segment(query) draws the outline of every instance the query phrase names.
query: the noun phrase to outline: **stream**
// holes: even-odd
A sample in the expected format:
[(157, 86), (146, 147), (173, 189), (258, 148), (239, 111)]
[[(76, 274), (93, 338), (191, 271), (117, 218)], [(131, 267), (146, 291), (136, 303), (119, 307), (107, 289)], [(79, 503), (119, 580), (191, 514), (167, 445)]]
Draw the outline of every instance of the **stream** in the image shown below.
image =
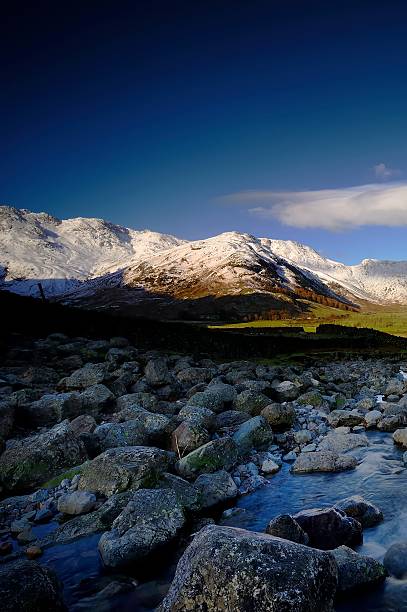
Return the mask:
[[(237, 506), (240, 510), (226, 523), (254, 531), (263, 531), (271, 519), (282, 513), (293, 514), (301, 510), (316, 507), (331, 506), (343, 498), (358, 494), (377, 505), (384, 513), (384, 522), (374, 528), (364, 529), (364, 543), (357, 548), (358, 552), (382, 560), (387, 549), (398, 540), (407, 540), (407, 472), (402, 461), (402, 453), (393, 443), (391, 434), (368, 432), (370, 446), (351, 452), (360, 462), (355, 470), (333, 474), (291, 475), (290, 464), (284, 463), (281, 470), (270, 478), (270, 484), (238, 500)], [(103, 612), (119, 609), (123, 612), (151, 612), (165, 595), (175, 569), (176, 559), (164, 555), (159, 564), (163, 567), (145, 568), (145, 576), (113, 576), (103, 570), (97, 550), (100, 533), (71, 544), (55, 546), (45, 550), (41, 561), (52, 566), (64, 583), (64, 595), (70, 610), (97, 610)], [(384, 584), (361, 593), (351, 595), (337, 604), (336, 612), (398, 612), (407, 611), (407, 580), (387, 579)], [(92, 595), (117, 577), (122, 584), (126, 579), (130, 588), (109, 599), (93, 599)]]

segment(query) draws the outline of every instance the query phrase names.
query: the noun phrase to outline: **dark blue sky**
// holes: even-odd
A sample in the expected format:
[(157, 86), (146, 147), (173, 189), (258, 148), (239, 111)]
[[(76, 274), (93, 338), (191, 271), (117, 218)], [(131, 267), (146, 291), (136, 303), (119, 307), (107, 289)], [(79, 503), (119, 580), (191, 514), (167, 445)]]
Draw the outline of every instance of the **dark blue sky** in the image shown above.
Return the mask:
[[(107, 2), (90, 0), (78, 3), (15, 2), (2, 17), (0, 49), (2, 60), (0, 99), (1, 124), (0, 199), (5, 203), (34, 210), (45, 210), (60, 217), (96, 216), (136, 228), (149, 228), (189, 238), (205, 237), (231, 229), (279, 238), (291, 238), (308, 243), (330, 256), (352, 263), (363, 257), (405, 258), (406, 227), (363, 226), (338, 232), (319, 227), (294, 227), (282, 224), (280, 215), (247, 211), (264, 203), (225, 204), (219, 197), (248, 190), (267, 192), (266, 208), (275, 206), (271, 192), (335, 189), (394, 179), (402, 183), (407, 176), (407, 8), (404, 1), (346, 1), (223, 1)], [(373, 172), (376, 164), (385, 164), (386, 172)]]

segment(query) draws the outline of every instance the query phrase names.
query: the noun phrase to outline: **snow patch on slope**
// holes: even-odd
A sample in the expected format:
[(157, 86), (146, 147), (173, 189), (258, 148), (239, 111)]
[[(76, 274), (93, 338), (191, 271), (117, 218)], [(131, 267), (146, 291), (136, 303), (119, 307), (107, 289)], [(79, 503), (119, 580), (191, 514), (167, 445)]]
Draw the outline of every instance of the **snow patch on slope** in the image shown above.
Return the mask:
[(37, 282), (41, 281), (48, 294), (56, 295), (75, 288), (85, 281), (122, 268), (140, 258), (148, 256), (182, 243), (183, 241), (175, 237), (146, 230), (138, 231), (113, 224), (101, 219), (87, 218), (79, 218), (60, 220), (46, 213), (36, 213), (5, 206), (0, 206), (0, 265), (3, 269), (3, 279), (9, 289), (21, 294), (38, 293)]

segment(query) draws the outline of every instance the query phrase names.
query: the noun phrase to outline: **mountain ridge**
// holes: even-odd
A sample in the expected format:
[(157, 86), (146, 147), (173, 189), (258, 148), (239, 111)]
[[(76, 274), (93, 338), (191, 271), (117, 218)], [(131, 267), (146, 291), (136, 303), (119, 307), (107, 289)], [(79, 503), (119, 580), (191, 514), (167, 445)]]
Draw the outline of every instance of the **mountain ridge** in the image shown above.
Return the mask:
[(1, 286), (19, 294), (32, 294), (38, 292), (37, 282), (41, 282), (48, 296), (87, 292), (107, 286), (124, 286), (128, 288), (142, 288), (153, 293), (166, 293), (178, 299), (193, 299), (209, 295), (215, 296), (238, 295), (253, 292), (268, 293), (290, 291), (308, 291), (349, 304), (349, 297), (372, 302), (407, 304), (407, 263), (367, 259), (350, 266), (322, 256), (313, 248), (298, 242), (256, 237), (251, 234), (233, 231), (205, 239), (190, 241), (148, 230), (136, 230), (111, 223), (103, 219), (79, 217), (61, 220), (47, 213), (34, 213), (29, 210), (0, 205), (0, 265), (3, 270)]

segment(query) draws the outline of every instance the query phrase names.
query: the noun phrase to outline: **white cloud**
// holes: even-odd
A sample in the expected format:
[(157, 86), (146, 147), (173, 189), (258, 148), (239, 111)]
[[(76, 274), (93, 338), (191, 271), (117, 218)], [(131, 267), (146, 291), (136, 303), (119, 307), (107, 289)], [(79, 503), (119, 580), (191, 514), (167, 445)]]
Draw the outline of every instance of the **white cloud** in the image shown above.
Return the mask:
[(384, 163), (380, 163), (372, 167), (373, 168), (374, 172), (377, 179), (385, 181), (385, 180), (389, 180), (389, 179), (400, 175), (401, 174), (399, 170), (387, 167)]
[(388, 183), (386, 184), (372, 184), (340, 189), (325, 189), (314, 191), (282, 192), (266, 191), (249, 191), (236, 193), (220, 198), (223, 203), (240, 204), (247, 208), (251, 214), (267, 219), (276, 219), (285, 225), (303, 228), (321, 228), (329, 230), (342, 230), (351, 229), (362, 226), (385, 226), (390, 227), (407, 226), (407, 183)]

